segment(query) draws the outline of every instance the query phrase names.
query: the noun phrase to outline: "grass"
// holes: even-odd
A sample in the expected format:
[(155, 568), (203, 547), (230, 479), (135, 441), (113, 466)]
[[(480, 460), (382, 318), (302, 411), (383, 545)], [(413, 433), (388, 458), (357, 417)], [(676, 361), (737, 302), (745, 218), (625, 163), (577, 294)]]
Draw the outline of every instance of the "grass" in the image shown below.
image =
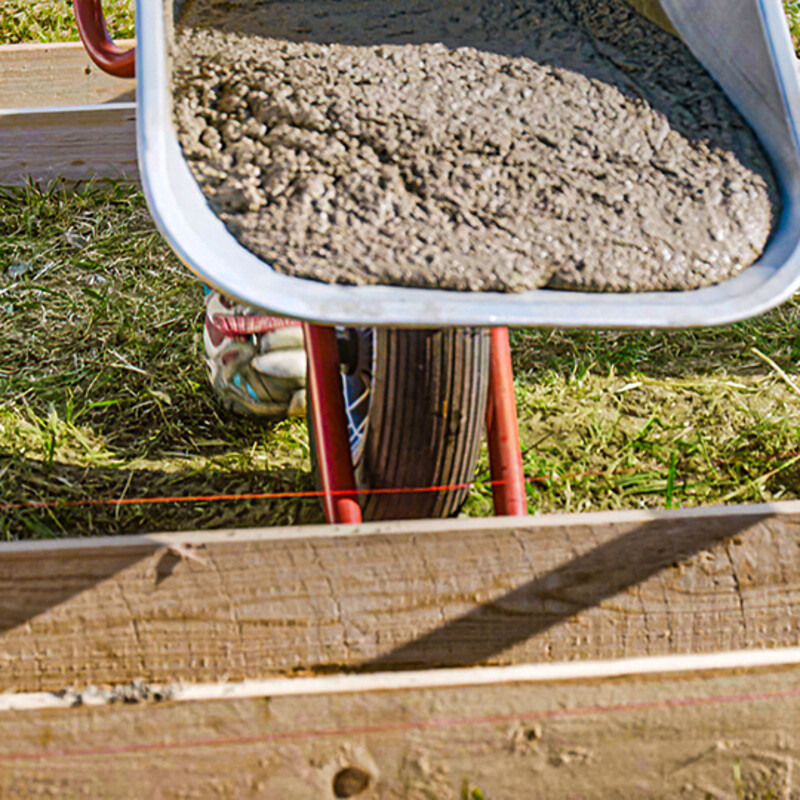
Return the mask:
[[(100, 500), (313, 491), (305, 423), (294, 419), (263, 427), (222, 413), (208, 390), (202, 362), (200, 288), (159, 238), (137, 189), (105, 183), (67, 193), (57, 186), (0, 189), (0, 399), (0, 539), (230, 526), (290, 524), (323, 520), (317, 500), (300, 498), (113, 505), (72, 505)], [(756, 502), (800, 497), (800, 303), (796, 299), (758, 319), (720, 328), (670, 332), (514, 331), (512, 337), (525, 471), (529, 478), (529, 507), (532, 512)], [(6, 1), (0, 9), (2, 40), (76, 38), (66, 3)], [(492, 513), (485, 451), (464, 513), (483, 516)], [(117, 15), (110, 26), (122, 35), (132, 34), (129, 3), (105, 1), (104, 9)], [(800, 3), (790, 3), (786, 10), (794, 35), (800, 33)], [(32, 503), (57, 503), (55, 508), (10, 507)]]
[(800, 51), (800, 2), (797, 0), (785, 0), (784, 7), (791, 35), (797, 50)]
[[(0, 5), (0, 44), (14, 44), (24, 42), (76, 41), (79, 37), (74, 22), (70, 0), (4, 0)], [(109, 29), (115, 38), (132, 38), (134, 34), (134, 10), (135, 0), (104, 0), (103, 7)]]
[[(211, 495), (312, 489), (305, 427), (301, 420), (264, 428), (234, 417), (222, 417), (206, 385), (200, 335), (203, 303), (199, 283), (183, 269), (155, 231), (140, 193), (132, 187), (112, 186), (87, 187), (77, 193), (31, 187), (0, 190), (0, 341), (4, 342), (0, 370), (0, 503), (182, 495)], [(74, 535), (142, 529), (320, 521), (321, 515), (315, 502), (285, 501), (275, 504), (240, 501), (193, 504), (189, 509), (175, 505), (69, 508), (41, 511), (0, 510), (0, 537)]]
[[(13, 189), (0, 191), (0, 339), (4, 344), (0, 379), (0, 504), (58, 502), (57, 508), (0, 508), (0, 538), (43, 537), (160, 529), (287, 524), (322, 520), (315, 499), (240, 500), (188, 503), (71, 506), (75, 501), (146, 497), (196, 496), (313, 490), (305, 425), (297, 419), (263, 427), (221, 412), (208, 389), (202, 363), (200, 289), (156, 233), (139, 191), (131, 187), (97, 184), (72, 194), (57, 187)], [(531, 511), (683, 506), (727, 502), (759, 502), (800, 496), (800, 304), (795, 300), (755, 320), (720, 328), (670, 332), (514, 331), (512, 336), (525, 467)], [(473, 516), (491, 513), (486, 454), (465, 511)]]
[[(517, 331), (512, 335), (525, 472), (534, 479), (529, 486), (529, 506), (532, 511), (569, 511), (771, 501), (798, 497), (800, 490), (800, 392), (797, 371), (800, 322), (800, 305), (794, 300), (756, 320), (714, 329), (668, 332)], [(489, 488), (478, 486), (467, 504), (471, 514), (490, 513)]]

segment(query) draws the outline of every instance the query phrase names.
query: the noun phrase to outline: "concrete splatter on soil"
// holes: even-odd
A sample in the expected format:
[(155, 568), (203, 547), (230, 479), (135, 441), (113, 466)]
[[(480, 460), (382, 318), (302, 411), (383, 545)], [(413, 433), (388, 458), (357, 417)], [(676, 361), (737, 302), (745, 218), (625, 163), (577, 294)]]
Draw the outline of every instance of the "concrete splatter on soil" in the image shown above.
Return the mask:
[(764, 249), (780, 208), (776, 183), (757, 140), (719, 88), (679, 40), (640, 17), (620, 0), (475, 0), (434, 5), (414, 0), (379, 6), (358, 0), (310, 0), (264, 3), (239, 0), (195, 0), (177, 25), (173, 81), (176, 126), (188, 162), (211, 206), (239, 241), (282, 273), (334, 283), (396, 285), (478, 291), (520, 291), (543, 286), (596, 291), (643, 291), (694, 288), (722, 281), (753, 263)]

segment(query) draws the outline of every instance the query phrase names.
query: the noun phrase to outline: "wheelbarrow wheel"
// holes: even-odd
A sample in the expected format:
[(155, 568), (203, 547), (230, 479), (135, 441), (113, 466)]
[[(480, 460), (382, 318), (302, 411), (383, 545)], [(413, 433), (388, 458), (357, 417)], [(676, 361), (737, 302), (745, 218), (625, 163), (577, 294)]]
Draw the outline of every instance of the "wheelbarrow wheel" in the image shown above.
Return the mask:
[(490, 338), (486, 329), (464, 328), (460, 329), (376, 329), (344, 331), (342, 353), (346, 371), (343, 382), (353, 463), (360, 503), (364, 520), (446, 517), (456, 514), (465, 502), (475, 470), (486, 411), (490, 348)]

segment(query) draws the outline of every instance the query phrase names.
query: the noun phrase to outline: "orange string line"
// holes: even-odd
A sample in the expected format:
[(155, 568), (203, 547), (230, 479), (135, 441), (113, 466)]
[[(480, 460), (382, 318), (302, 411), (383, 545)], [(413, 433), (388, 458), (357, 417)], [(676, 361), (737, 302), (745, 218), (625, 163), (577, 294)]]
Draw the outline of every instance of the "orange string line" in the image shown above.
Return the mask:
[[(44, 508), (82, 507), (108, 505), (115, 506), (145, 504), (232, 501), (251, 500), (294, 499), (320, 498), (326, 495), (321, 489), (311, 491), (297, 491), (157, 497), (88, 499), (84, 500), (52, 500), (11, 503), (0, 503), (0, 510), (14, 510)], [(392, 487), (372, 489), (336, 490), (329, 492), (331, 496), (345, 495), (392, 494), (438, 492), (468, 489), (477, 483), (488, 486), (500, 485), (506, 482), (499, 480), (491, 481), (474, 481), (458, 484), (423, 487)], [(575, 479), (585, 477), (607, 476), (626, 474), (638, 471), (634, 469), (609, 472), (602, 470), (577, 473), (569, 473), (552, 475), (526, 476), (525, 481), (529, 483)]]
[[(108, 505), (112, 506), (175, 503), (233, 501), (250, 500), (295, 499), (318, 498), (325, 496), (325, 492), (318, 490), (311, 491), (296, 491), (206, 495), (159, 497), (88, 499), (84, 500), (59, 500), (10, 503), (0, 503), (0, 511), (45, 508), (82, 507)], [(475, 481), (459, 484), (422, 487), (409, 487), (345, 490), (337, 490), (330, 492), (331, 496), (345, 495), (392, 494), (452, 491), (471, 488), (477, 483), (487, 486), (502, 485), (504, 481), (493, 481)], [(608, 471), (604, 470), (525, 477), (526, 483), (531, 483), (577, 479), (587, 477), (614, 476), (646, 471), (633, 468), (632, 469)], [(800, 456), (799, 450), (773, 457), (772, 462)]]

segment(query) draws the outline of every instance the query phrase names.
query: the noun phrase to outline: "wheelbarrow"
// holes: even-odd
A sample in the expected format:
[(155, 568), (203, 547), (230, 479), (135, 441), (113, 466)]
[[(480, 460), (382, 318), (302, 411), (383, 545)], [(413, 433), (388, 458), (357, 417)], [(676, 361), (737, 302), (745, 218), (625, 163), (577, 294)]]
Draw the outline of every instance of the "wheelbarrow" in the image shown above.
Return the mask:
[[(137, 0), (137, 46), (135, 56), (114, 46), (102, 17), (101, 0), (72, 0), (84, 44), (98, 66), (122, 77), (137, 74), (137, 147), (143, 185), (153, 218), (176, 253), (203, 281), (249, 305), (303, 321), (308, 358), (309, 426), (327, 519), (335, 521), (417, 516), (448, 516), (461, 506), (474, 472), (484, 412), (487, 422), (491, 475), (496, 514), (525, 514), (525, 484), (520, 453), (507, 326), (534, 327), (663, 328), (721, 324), (757, 315), (789, 298), (800, 284), (800, 96), (796, 60), (780, 0), (627, 0), (633, 7), (655, 9), (674, 29), (752, 127), (773, 166), (782, 194), (782, 213), (762, 257), (738, 275), (714, 286), (687, 291), (594, 294), (544, 289), (513, 294), (461, 292), (414, 288), (332, 285), (280, 274), (239, 244), (209, 207), (183, 157), (172, 122), (169, 55), (171, 20), (182, 0)], [(357, 346), (344, 358), (335, 325)]]

